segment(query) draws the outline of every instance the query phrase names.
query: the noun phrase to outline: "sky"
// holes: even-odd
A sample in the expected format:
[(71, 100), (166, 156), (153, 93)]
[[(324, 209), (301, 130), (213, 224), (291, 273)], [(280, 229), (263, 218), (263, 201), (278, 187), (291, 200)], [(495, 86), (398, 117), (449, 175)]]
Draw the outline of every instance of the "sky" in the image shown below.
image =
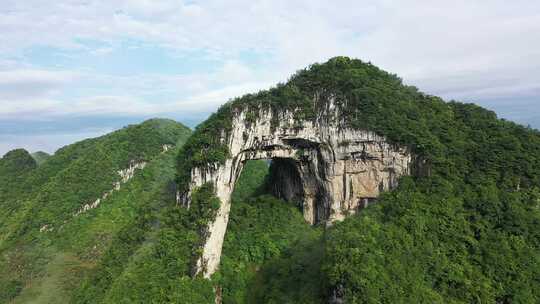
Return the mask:
[(85, 138), (98, 136), (130, 124), (154, 117), (173, 118), (193, 128), (230, 98), (270, 87), (286, 80), (294, 72), (316, 62), (323, 62), (334, 56), (344, 55), (368, 61), (403, 78), (404, 82), (430, 94), (466, 102), (473, 102), (495, 111), (501, 117), (540, 129), (540, 0), (472, 0), (436, 1), (430, 0), (330, 1), (308, 0), (208, 0), (204, 1), (160, 0), (57, 0), (3, 0), (0, 9), (0, 155), (14, 148), (25, 148), (31, 152), (42, 150), (51, 153), (60, 147)]

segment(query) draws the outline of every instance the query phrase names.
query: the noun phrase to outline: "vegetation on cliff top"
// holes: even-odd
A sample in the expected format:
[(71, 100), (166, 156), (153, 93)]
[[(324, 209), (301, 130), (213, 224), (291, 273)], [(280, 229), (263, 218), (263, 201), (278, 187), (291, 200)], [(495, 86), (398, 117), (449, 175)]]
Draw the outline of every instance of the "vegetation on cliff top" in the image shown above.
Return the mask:
[[(293, 112), (300, 125), (301, 121), (316, 119), (317, 110), (325, 107), (330, 98), (334, 99), (343, 116), (342, 126), (360, 129), (368, 129), (386, 137), (391, 141), (409, 146), (429, 164), (448, 171), (455, 171), (465, 174), (461, 167), (463, 162), (448, 162), (448, 156), (454, 156), (462, 149), (463, 141), (456, 141), (457, 146), (450, 145), (452, 138), (461, 138), (469, 136), (462, 122), (463, 115), (478, 115), (478, 119), (489, 119), (491, 124), (511, 132), (523, 133), (521, 137), (534, 132), (523, 127), (497, 119), (495, 113), (482, 109), (477, 106), (455, 102), (445, 102), (439, 98), (421, 93), (415, 87), (403, 85), (401, 79), (380, 69), (369, 63), (345, 57), (336, 57), (323, 64), (314, 64), (307, 68), (296, 73), (287, 83), (279, 85), (272, 89), (234, 99), (223, 106), (207, 120), (198, 126), (178, 158), (178, 182), (181, 189), (185, 189), (189, 177), (189, 173), (193, 167), (204, 167), (223, 162), (229, 155), (228, 147), (220, 140), (231, 131), (233, 114), (246, 109), (251, 119), (255, 119), (261, 109), (278, 112), (287, 110)], [(538, 168), (533, 169), (525, 164), (531, 160), (516, 155), (510, 169), (521, 172), (526, 169), (528, 177), (534, 175), (533, 170), (538, 174)]]

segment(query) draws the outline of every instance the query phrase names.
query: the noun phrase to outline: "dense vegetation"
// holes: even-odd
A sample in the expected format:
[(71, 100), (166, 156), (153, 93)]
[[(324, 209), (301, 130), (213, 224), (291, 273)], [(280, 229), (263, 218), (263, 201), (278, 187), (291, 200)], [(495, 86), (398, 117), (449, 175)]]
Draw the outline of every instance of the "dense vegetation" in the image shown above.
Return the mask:
[[(193, 194), (192, 204), (190, 210), (174, 204), (174, 192), (161, 193), (166, 187), (156, 188), (157, 194), (147, 197), (151, 200), (145, 201), (132, 222), (123, 227), (87, 279), (80, 285), (73, 299), (73, 303), (212, 303), (214, 295), (211, 283), (200, 278), (191, 279), (191, 264), (194, 253), (193, 249), (201, 246), (198, 231), (207, 225), (207, 220), (214, 215), (200, 213), (201, 210), (215, 209), (217, 205), (216, 199), (210, 200), (202, 199), (214, 196), (212, 187), (205, 185)], [(170, 156), (159, 167), (160, 171), (155, 170), (149, 181), (158, 174), (162, 174), (165, 166), (168, 184), (174, 180), (174, 159)]]
[(139, 125), (130, 126), (106, 136), (83, 141), (79, 143), (65, 147), (56, 152), (54, 157), (41, 165), (37, 171), (24, 183), (19, 187), (30, 187), (29, 192), (39, 187), (39, 191), (33, 193), (32, 203), (26, 204), (24, 213), (28, 214), (24, 219), (18, 222), (23, 226), (13, 230), (19, 233), (25, 233), (39, 229), (45, 225), (57, 228), (85, 203), (92, 202), (106, 191), (112, 188), (113, 183), (118, 180), (118, 171), (127, 168), (131, 162), (146, 161), (162, 151), (163, 144), (175, 144), (177, 139), (182, 136), (186, 138), (190, 131), (174, 122), (165, 120), (149, 120)]
[[(372, 130), (396, 143), (409, 146), (417, 157), (414, 177), (403, 179), (399, 188), (383, 196), (378, 204), (328, 230), (324, 238), (321, 276), (315, 279), (326, 284), (327, 297), (344, 298), (347, 303), (443, 302), (458, 303), (537, 303), (540, 299), (540, 196), (540, 135), (538, 131), (499, 119), (492, 112), (471, 104), (444, 101), (439, 98), (421, 93), (416, 88), (403, 85), (400, 79), (360, 60), (338, 57), (323, 64), (315, 64), (297, 73), (286, 83), (269, 90), (236, 99), (226, 104), (197, 129), (178, 158), (178, 181), (180, 189), (184, 189), (192, 166), (208, 166), (222, 162), (230, 155), (222, 140), (232, 128), (232, 115), (242, 109), (248, 112), (247, 124), (256, 119), (260, 109), (294, 111), (299, 127), (303, 121), (317, 119), (317, 112), (332, 98), (343, 115), (342, 126)], [(244, 267), (235, 264), (234, 269), (241, 272), (237, 284), (246, 285)], [(282, 298), (283, 294), (262, 302), (296, 302), (295, 298)], [(228, 271), (230, 261), (224, 258), (223, 272)], [(237, 301), (245, 294), (231, 295)], [(260, 245), (261, 250), (272, 250)], [(288, 258), (287, 263), (296, 263)]]
[(251, 161), (246, 164), (233, 194), (229, 224), (224, 244), (220, 270), (213, 278), (220, 287), (223, 303), (322, 303), (323, 297), (320, 269), (322, 256), (321, 235), (322, 229), (311, 227), (304, 220), (300, 210), (291, 203), (285, 202), (265, 193), (265, 184), (269, 166), (263, 161)]
[[(191, 132), (187, 127), (173, 121), (155, 119), (131, 126), (101, 137), (87, 140), (62, 148), (39, 166), (26, 151), (17, 150), (9, 153), (3, 158), (12, 159), (11, 155), (19, 155), (17, 168), (26, 163), (29, 170), (13, 189), (18, 194), (2, 197), (1, 205), (16, 206), (10, 209), (1, 208), (0, 232), (0, 303), (15, 298), (14, 303), (23, 303), (31, 301), (38, 303), (66, 303), (73, 289), (94, 267), (108, 249), (117, 234), (130, 224), (148, 208), (156, 208), (163, 202), (161, 194), (167, 192), (174, 197), (171, 183), (174, 175), (174, 151), (163, 153), (163, 144), (181, 146)], [(149, 162), (145, 170), (137, 171), (134, 178), (118, 191), (114, 192), (98, 207), (77, 216), (73, 215), (81, 206), (94, 200), (113, 188), (113, 182), (119, 180), (118, 170), (126, 168), (132, 160)], [(2, 172), (2, 178), (14, 179)]]
[(31, 154), (32, 157), (36, 162), (38, 166), (45, 162), (47, 159), (51, 157), (51, 155), (45, 152), (41, 151), (38, 151)]
[(433, 139), (425, 145), (425, 154), (432, 162), (430, 175), (422, 178), (403, 178), (399, 189), (383, 196), (379, 205), (338, 225), (328, 233), (325, 268), (331, 284), (342, 289), (349, 302), (358, 303), (395, 302), (508, 303), (537, 303), (540, 299), (540, 224), (540, 153), (540, 134), (536, 131), (497, 119), (493, 113), (476, 106), (450, 103), (445, 111), (435, 112), (429, 120), (427, 110), (419, 112), (432, 127), (428, 129), (410, 130), (413, 139), (420, 132), (430, 132)]
[(37, 166), (36, 162), (26, 150), (22, 149), (16, 149), (5, 154), (0, 160), (0, 220), (8, 217), (18, 206), (20, 204), (19, 199), (22, 193), (24, 193), (24, 189), (20, 186), (24, 181), (34, 170)]

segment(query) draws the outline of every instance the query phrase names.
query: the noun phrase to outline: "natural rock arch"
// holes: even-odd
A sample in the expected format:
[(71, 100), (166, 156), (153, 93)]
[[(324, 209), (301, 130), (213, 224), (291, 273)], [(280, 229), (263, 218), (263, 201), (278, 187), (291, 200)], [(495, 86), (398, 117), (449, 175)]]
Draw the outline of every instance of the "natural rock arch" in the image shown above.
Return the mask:
[(213, 183), (217, 198), (221, 201), (215, 220), (210, 222), (202, 254), (197, 261), (195, 272), (204, 274), (207, 278), (216, 271), (219, 265), (222, 247), (230, 211), (230, 198), (237, 180), (246, 161), (257, 159), (274, 159), (272, 170), (276, 176), (275, 192), (286, 199), (301, 198), (304, 217), (310, 224), (323, 223), (331, 223), (357, 211), (379, 196), (381, 192), (395, 187), (400, 176), (410, 174), (412, 159), (409, 149), (390, 143), (384, 138), (370, 131), (344, 128), (339, 112), (331, 99), (324, 110), (314, 120), (304, 121), (300, 127), (293, 113), (287, 111), (276, 112), (268, 108), (262, 108), (254, 115), (246, 109), (232, 114), (232, 129), (220, 139), (228, 148), (230, 156), (223, 162), (191, 169), (191, 180), (185, 193), (178, 196), (178, 201), (189, 207), (191, 191), (206, 183)]

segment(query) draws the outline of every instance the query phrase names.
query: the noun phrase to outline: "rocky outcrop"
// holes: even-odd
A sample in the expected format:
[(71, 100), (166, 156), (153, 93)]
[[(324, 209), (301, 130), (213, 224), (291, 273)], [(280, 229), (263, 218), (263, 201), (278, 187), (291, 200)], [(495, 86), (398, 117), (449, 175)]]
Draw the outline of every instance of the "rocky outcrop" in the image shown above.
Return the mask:
[(167, 144), (163, 144), (162, 147), (162, 153), (164, 153), (168, 151), (174, 147), (173, 145)]
[(207, 237), (202, 254), (196, 265), (196, 272), (202, 272), (208, 278), (218, 267), (230, 209), (230, 197), (245, 162), (254, 159), (272, 159), (271, 171), (274, 191), (278, 196), (300, 203), (306, 221), (312, 224), (324, 223), (329, 224), (356, 212), (375, 201), (381, 192), (395, 187), (400, 176), (410, 174), (412, 157), (408, 149), (388, 142), (385, 138), (367, 130), (357, 130), (344, 127), (338, 110), (331, 99), (315, 120), (302, 122), (300, 127), (292, 112), (277, 112), (262, 108), (255, 114), (246, 110), (233, 114), (232, 131), (228, 134), (223, 134), (222, 141), (228, 146), (231, 157), (222, 164), (216, 164), (202, 168), (193, 168), (191, 174), (190, 191), (177, 197), (184, 205), (189, 206), (190, 194), (193, 189), (208, 182), (214, 184), (217, 196), (221, 201), (221, 205), (214, 221), (209, 224)]
[(120, 176), (120, 180), (113, 183), (113, 188), (109, 190), (102, 194), (102, 196), (91, 203), (84, 204), (73, 216), (77, 216), (92, 209), (97, 208), (103, 200), (104, 200), (115, 191), (121, 190), (121, 185), (127, 183), (134, 175), (137, 170), (142, 170), (146, 166), (146, 162), (142, 161), (138, 162), (134, 161), (131, 161), (128, 168), (117, 171), (118, 175)]

